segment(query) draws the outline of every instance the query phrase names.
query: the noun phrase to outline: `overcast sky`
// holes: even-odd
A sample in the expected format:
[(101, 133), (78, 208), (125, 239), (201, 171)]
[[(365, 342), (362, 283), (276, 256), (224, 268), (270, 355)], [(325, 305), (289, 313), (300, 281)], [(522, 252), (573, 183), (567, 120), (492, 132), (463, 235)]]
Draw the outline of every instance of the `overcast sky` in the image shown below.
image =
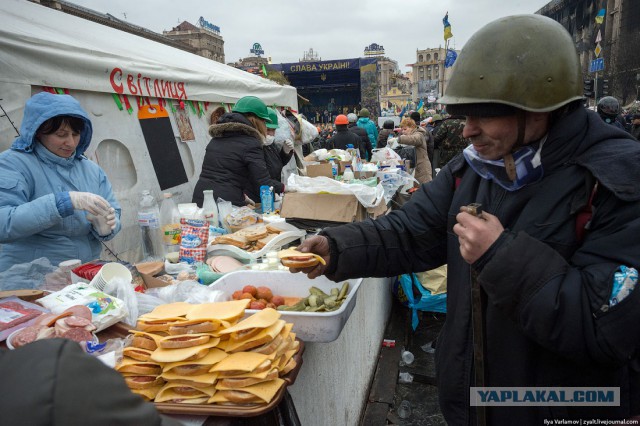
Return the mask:
[(549, 0), (406, 0), (401, 2), (394, 0), (315, 0), (260, 1), (252, 0), (68, 0), (75, 3), (161, 33), (186, 20), (196, 25), (200, 17), (219, 27), (225, 43), (225, 62), (233, 62), (250, 55), (249, 51), (255, 41), (261, 44), (266, 56), (271, 57), (273, 63), (297, 62), (310, 47), (324, 60), (363, 57), (364, 47), (374, 43), (384, 46), (386, 56), (397, 61), (401, 71), (409, 71), (404, 65), (416, 62), (416, 50), (444, 46), (442, 19), (447, 11), (454, 36), (450, 41), (450, 47), (460, 49), (473, 33), (485, 24), (500, 17), (516, 14), (534, 13), (549, 2)]

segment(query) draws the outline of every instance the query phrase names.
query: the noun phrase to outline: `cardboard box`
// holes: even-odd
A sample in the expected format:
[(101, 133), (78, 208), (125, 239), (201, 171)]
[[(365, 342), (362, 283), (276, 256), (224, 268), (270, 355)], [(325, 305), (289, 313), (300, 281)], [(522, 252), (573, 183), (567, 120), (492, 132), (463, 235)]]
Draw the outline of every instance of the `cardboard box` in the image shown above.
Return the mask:
[(382, 215), (386, 213), (387, 207), (383, 199), (378, 206), (368, 209), (361, 205), (355, 196), (350, 194), (320, 194), (292, 192), (285, 194), (280, 215), (286, 218), (308, 219), (347, 223), (351, 222), (364, 220), (369, 217), (374, 218)]
[(344, 166), (348, 165), (351, 165), (351, 161), (339, 161), (338, 164), (338, 173), (339, 175), (343, 175), (344, 172), (346, 167)]
[(357, 179), (367, 179), (373, 177), (375, 177), (377, 175), (377, 171), (354, 171), (354, 177)]
[(324, 176), (332, 178), (333, 176), (331, 163), (324, 162), (324, 163), (308, 165), (306, 166), (307, 172), (307, 177), (313, 177)]
[(168, 282), (155, 277), (158, 275), (162, 275), (164, 270), (164, 262), (146, 262), (136, 264), (135, 266), (143, 280), (145, 289), (152, 288), (156, 288), (168, 286)]

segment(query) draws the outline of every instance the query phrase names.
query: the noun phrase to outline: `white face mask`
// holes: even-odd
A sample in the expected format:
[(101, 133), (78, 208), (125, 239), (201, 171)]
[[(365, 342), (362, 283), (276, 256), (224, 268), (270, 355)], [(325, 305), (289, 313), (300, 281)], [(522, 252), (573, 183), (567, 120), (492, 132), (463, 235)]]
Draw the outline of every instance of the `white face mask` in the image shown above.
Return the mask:
[(267, 145), (271, 145), (274, 142), (275, 138), (275, 136), (273, 135), (267, 135), (265, 139), (264, 145), (269, 146)]

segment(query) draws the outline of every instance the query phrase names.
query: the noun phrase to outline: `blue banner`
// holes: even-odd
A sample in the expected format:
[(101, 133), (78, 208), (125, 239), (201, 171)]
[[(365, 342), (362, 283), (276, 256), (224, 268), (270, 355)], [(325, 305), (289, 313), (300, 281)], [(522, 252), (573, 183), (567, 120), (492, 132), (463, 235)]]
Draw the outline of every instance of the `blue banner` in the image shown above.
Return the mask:
[(454, 50), (450, 49), (448, 49), (446, 55), (446, 57), (444, 63), (445, 68), (452, 67), (455, 62), (457, 58), (457, 54)]

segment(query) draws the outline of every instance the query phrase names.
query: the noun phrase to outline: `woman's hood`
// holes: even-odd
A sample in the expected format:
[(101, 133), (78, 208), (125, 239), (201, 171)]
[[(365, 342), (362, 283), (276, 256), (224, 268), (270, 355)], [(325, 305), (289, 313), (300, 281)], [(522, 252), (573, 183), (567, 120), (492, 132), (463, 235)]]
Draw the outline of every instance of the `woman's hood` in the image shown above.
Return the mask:
[(20, 135), (12, 144), (11, 149), (26, 152), (32, 152), (36, 143), (36, 133), (39, 127), (47, 120), (56, 116), (63, 115), (73, 116), (83, 119), (85, 126), (83, 131), (81, 132), (80, 141), (76, 149), (75, 157), (79, 158), (84, 154), (90, 143), (92, 135), (92, 125), (87, 114), (76, 99), (68, 95), (56, 95), (46, 92), (41, 92), (31, 97), (26, 103), (23, 118), (20, 129)]

